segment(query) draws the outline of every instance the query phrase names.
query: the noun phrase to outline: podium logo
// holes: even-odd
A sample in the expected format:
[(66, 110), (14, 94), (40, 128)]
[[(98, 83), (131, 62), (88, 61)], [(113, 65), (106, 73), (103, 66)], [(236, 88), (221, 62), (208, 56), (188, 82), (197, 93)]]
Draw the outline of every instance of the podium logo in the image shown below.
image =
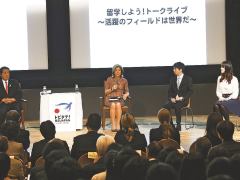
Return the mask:
[[(72, 106), (72, 102), (66, 103), (65, 102), (63, 103), (56, 104), (56, 106), (59, 106), (64, 108), (65, 110), (70, 111)], [(60, 111), (57, 107), (55, 110), (55, 113), (59, 113)]]

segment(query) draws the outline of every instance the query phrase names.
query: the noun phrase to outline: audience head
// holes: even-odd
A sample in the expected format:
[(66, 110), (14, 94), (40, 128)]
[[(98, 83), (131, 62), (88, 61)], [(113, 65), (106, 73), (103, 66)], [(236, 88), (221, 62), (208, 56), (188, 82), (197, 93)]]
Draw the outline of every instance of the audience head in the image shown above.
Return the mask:
[(87, 128), (92, 130), (97, 131), (100, 129), (101, 125), (101, 116), (99, 114), (95, 113), (91, 113), (88, 117), (86, 124)]
[(20, 114), (15, 110), (11, 110), (7, 112), (5, 118), (6, 121), (12, 120), (11, 121), (19, 122), (20, 118)]
[(48, 180), (77, 180), (78, 178), (78, 170), (79, 172), (78, 166), (76, 160), (73, 159), (69, 156), (64, 156), (62, 157), (56, 161), (50, 166), (47, 174)]
[(63, 141), (59, 139), (55, 138), (51, 140), (44, 146), (44, 147), (42, 151), (43, 158), (46, 159), (46, 156), (51, 152), (55, 150), (63, 150), (67, 152), (68, 154), (69, 152), (69, 150), (67, 144)]
[(214, 149), (214, 151), (211, 151), (211, 148), (208, 154), (208, 160), (209, 162), (218, 157), (230, 157), (230, 153), (227, 149), (223, 147), (221, 147)]
[(10, 160), (9, 156), (5, 153), (4, 152), (0, 152), (0, 180), (4, 180), (4, 178), (8, 176), (8, 173), (10, 169)]
[(4, 80), (8, 80), (10, 77), (10, 69), (8, 67), (4, 66), (0, 68), (0, 74), (2, 79)]
[(185, 155), (180, 153), (178, 152), (180, 151), (173, 151), (169, 153), (165, 159), (165, 163), (166, 163), (172, 166), (177, 172), (179, 174), (182, 162), (183, 159)]
[(147, 148), (147, 153), (148, 159), (154, 158), (155, 159), (156, 159), (159, 153), (163, 148), (158, 141), (154, 141), (150, 143)]
[(18, 136), (20, 127), (18, 122), (10, 121), (5, 122), (2, 126), (2, 134), (7, 137), (9, 141), (16, 141), (17, 137)]
[(216, 137), (217, 137), (216, 127), (219, 122), (223, 121), (223, 119), (221, 115), (222, 114), (220, 114), (216, 112), (213, 112), (209, 114), (207, 119), (206, 130), (206, 134), (208, 135), (212, 135)]
[(135, 123), (135, 119), (133, 115), (129, 113), (125, 113), (125, 115), (124, 113), (121, 119), (121, 126), (122, 130), (126, 133), (128, 133), (128, 131), (133, 131), (137, 129), (138, 129), (137, 126), (136, 121)]
[(141, 180), (145, 180), (145, 176), (148, 168), (148, 161), (139, 156), (140, 157), (134, 157), (128, 160), (124, 166), (122, 170), (123, 178), (125, 180), (134, 180), (132, 179)]
[(217, 131), (221, 139), (227, 141), (232, 140), (234, 132), (234, 124), (230, 121), (222, 121), (218, 123), (217, 127)]
[(119, 76), (123, 76), (124, 71), (122, 66), (118, 64), (115, 64), (112, 69), (112, 76), (115, 77)]
[(215, 175), (217, 176), (213, 176), (206, 179), (209, 180), (237, 180), (235, 179), (234, 179), (231, 177), (227, 175)]
[(69, 157), (70, 156), (68, 152), (67, 154), (67, 151), (63, 150), (54, 150), (49, 153), (48, 154), (45, 159), (45, 169), (46, 173), (49, 178), (49, 179), (53, 179), (54, 174), (52, 174), (52, 165), (57, 161), (65, 157)]
[(8, 138), (5, 136), (1, 136), (0, 134), (0, 152), (6, 152), (8, 148)]
[(146, 180), (160, 180), (158, 179), (167, 180), (177, 180), (177, 174), (173, 167), (165, 163), (163, 163), (159, 162), (159, 163), (154, 164), (150, 167), (149, 168), (147, 171), (146, 178)]
[(240, 173), (239, 169), (240, 165), (240, 153), (237, 153), (235, 154), (230, 158), (231, 162), (232, 176), (234, 179), (239, 180), (240, 178)]
[(205, 159), (206, 158), (207, 158), (208, 153), (210, 149), (212, 146), (211, 142), (210, 141), (207, 137), (201, 137), (197, 139), (195, 145), (196, 154), (197, 153), (199, 153), (203, 155)]
[(231, 164), (229, 159), (225, 157), (219, 157), (214, 159), (208, 164), (207, 171), (207, 177), (210, 177), (222, 174), (229, 175), (231, 176)]
[(183, 73), (185, 69), (185, 65), (181, 62), (176, 62), (177, 63), (174, 63), (173, 68), (174, 74), (177, 76), (182, 74), (180, 73)]
[(206, 178), (205, 171), (206, 169), (205, 160), (201, 154), (196, 154), (198, 153), (194, 154), (189, 154), (183, 158), (182, 164), (180, 172), (180, 179), (185, 180), (205, 180)]
[(56, 131), (55, 126), (52, 121), (48, 120), (43, 122), (42, 122), (40, 126), (40, 131), (42, 135), (46, 140), (50, 140), (54, 138), (55, 138)]
[(113, 137), (108, 135), (103, 135), (105, 136), (101, 136), (97, 139), (96, 143), (96, 147), (97, 151), (99, 157), (103, 157), (107, 151), (109, 146), (114, 143), (115, 143), (115, 141)]
[(124, 166), (128, 161), (130, 159), (135, 157), (139, 157), (139, 155), (136, 151), (131, 148), (127, 147), (123, 147), (117, 154), (113, 160), (113, 168), (111, 174), (112, 178), (115, 180), (122, 180), (123, 178), (122, 170)]
[(171, 116), (170, 111), (164, 108), (161, 108), (158, 112), (157, 116), (160, 123), (161, 124), (169, 124), (171, 119)]

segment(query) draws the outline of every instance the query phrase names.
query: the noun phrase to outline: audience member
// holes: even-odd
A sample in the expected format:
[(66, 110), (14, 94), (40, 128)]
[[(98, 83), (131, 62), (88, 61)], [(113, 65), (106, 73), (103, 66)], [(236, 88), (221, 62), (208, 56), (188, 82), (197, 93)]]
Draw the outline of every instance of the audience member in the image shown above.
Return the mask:
[(134, 180), (132, 179), (141, 180), (145, 180), (145, 176), (148, 168), (148, 161), (145, 159), (141, 157), (136, 157), (132, 158), (128, 161), (127, 161), (122, 170), (123, 178), (125, 180)]
[(115, 138), (116, 143), (120, 144), (124, 146), (129, 146), (135, 150), (141, 150), (145, 151), (146, 145), (147, 147), (147, 142), (144, 134), (141, 134), (137, 126), (133, 115), (128, 113), (127, 113), (123, 115), (121, 121), (121, 130), (116, 133)]
[(9, 156), (5, 153), (4, 152), (0, 152), (0, 180), (10, 180), (10, 178), (8, 178), (8, 173), (10, 169), (10, 160)]
[(198, 154), (190, 154), (186, 156), (185, 156), (183, 160), (180, 172), (180, 180), (204, 180), (206, 179), (206, 175), (205, 173), (206, 169), (205, 160), (202, 155)]
[(51, 122), (53, 121), (48, 120), (43, 122), (40, 125), (40, 129), (41, 135), (45, 138), (37, 142), (33, 143), (33, 146), (31, 156), (31, 166), (34, 167), (35, 165), (36, 160), (42, 155), (42, 151), (46, 143), (55, 138), (56, 131), (55, 129), (55, 125)]
[(210, 162), (209, 162), (206, 172), (207, 173), (207, 177), (210, 177), (218, 175), (227, 175), (231, 176), (231, 163), (229, 159), (225, 157), (219, 157), (214, 159)]
[(176, 180), (178, 179), (177, 174), (173, 167), (165, 163), (160, 162), (155, 164), (154, 164), (147, 170), (146, 179), (147, 180)]
[[(17, 142), (22, 143), (25, 150), (26, 152), (30, 145), (29, 132), (30, 131), (20, 128), (19, 131), (18, 135), (16, 139)], [(11, 110), (6, 113), (5, 121), (14, 121), (18, 123), (19, 123), (19, 127), (20, 125), (20, 114), (15, 110)]]
[(208, 157), (211, 157), (214, 152), (221, 148), (225, 149), (229, 154), (229, 156), (231, 156), (236, 153), (240, 152), (240, 143), (233, 140), (234, 126), (234, 124), (230, 121), (222, 121), (218, 123), (217, 127), (217, 131), (219, 136), (222, 141), (222, 143), (218, 145), (211, 148), (209, 152)]
[(235, 154), (230, 158), (231, 164), (232, 176), (235, 180), (239, 180), (240, 178), (240, 173), (239, 169), (240, 165), (240, 152), (239, 152)]
[(151, 129), (150, 132), (150, 142), (154, 141), (158, 141), (162, 139), (166, 139), (170, 138), (176, 141), (180, 144), (180, 135), (178, 130), (170, 123), (171, 119), (171, 115), (169, 111), (169, 110), (163, 108), (158, 111), (158, 115), (157, 116), (160, 123), (160, 124), (159, 128)]
[(205, 137), (207, 137), (210, 141), (212, 145), (213, 146), (217, 145), (221, 143), (221, 139), (218, 136), (216, 128), (218, 123), (221, 121), (223, 121), (221, 114), (220, 114), (216, 112), (213, 112), (209, 114), (207, 120), (206, 129), (206, 133)]
[(210, 141), (207, 137), (203, 136), (205, 137), (201, 137), (199, 138), (193, 143), (192, 144), (190, 147), (190, 153), (192, 154), (197, 153), (201, 153), (199, 154), (203, 155), (204, 158), (207, 159), (208, 153), (210, 149), (212, 146), (211, 142)]
[(101, 136), (97, 139), (96, 145), (96, 148), (98, 156), (97, 160), (96, 158), (94, 164), (91, 164), (84, 167), (83, 168), (82, 170), (84, 175), (83, 177), (89, 179), (87, 178), (91, 178), (94, 175), (98, 173), (102, 172), (106, 170), (106, 167), (104, 161), (104, 156), (107, 152), (109, 150), (109, 146), (114, 143), (115, 143), (115, 141), (112, 136), (107, 135)]
[(96, 113), (93, 113), (88, 116), (88, 118), (86, 124), (88, 132), (85, 134), (74, 137), (74, 142), (72, 146), (71, 152), (71, 156), (76, 160), (84, 154), (88, 152), (96, 152), (96, 143), (97, 139), (103, 134), (99, 134), (98, 131), (100, 129), (101, 125), (101, 119), (100, 115)]

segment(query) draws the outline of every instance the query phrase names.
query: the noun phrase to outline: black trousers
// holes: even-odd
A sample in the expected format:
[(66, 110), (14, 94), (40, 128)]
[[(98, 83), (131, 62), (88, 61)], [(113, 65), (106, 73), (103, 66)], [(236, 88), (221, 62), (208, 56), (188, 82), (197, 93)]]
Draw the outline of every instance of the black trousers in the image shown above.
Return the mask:
[(177, 125), (180, 125), (181, 123), (181, 109), (186, 106), (187, 106), (188, 102), (189, 101), (178, 101), (175, 103), (171, 103), (173, 102), (169, 101), (162, 107), (168, 109), (170, 112), (172, 108), (173, 109), (174, 109), (176, 116), (176, 121)]
[(19, 112), (20, 114), (21, 108), (21, 104), (17, 102), (15, 103), (10, 104), (0, 103), (0, 125), (4, 122), (6, 113), (10, 110), (15, 110)]

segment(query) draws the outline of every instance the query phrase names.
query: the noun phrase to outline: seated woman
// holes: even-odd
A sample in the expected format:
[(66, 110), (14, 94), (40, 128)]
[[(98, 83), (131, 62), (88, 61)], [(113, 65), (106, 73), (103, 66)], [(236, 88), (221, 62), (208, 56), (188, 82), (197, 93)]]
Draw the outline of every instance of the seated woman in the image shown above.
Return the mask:
[(169, 110), (163, 108), (159, 110), (158, 115), (157, 114), (160, 124), (161, 125), (157, 128), (153, 129), (150, 130), (150, 142), (155, 141), (160, 141), (162, 139), (168, 139), (168, 138), (172, 139), (176, 141), (180, 144), (180, 135), (178, 130), (170, 123), (171, 119), (171, 116)]
[(218, 99), (214, 106), (214, 111), (218, 112), (223, 116), (225, 120), (229, 120), (229, 112), (230, 112), (239, 116), (240, 116), (240, 100), (238, 99), (239, 91), (239, 84), (238, 79), (234, 76), (233, 75), (233, 70), (232, 65), (230, 61), (223, 61), (221, 65), (221, 75), (218, 77), (217, 81), (217, 85), (216, 92)]
[(113, 66), (112, 71), (112, 76), (107, 78), (107, 80), (105, 86), (105, 97), (106, 95), (105, 101), (105, 105), (110, 107), (110, 117), (112, 125), (112, 131), (118, 131), (120, 128), (120, 120), (122, 112), (122, 108), (121, 108), (124, 104), (124, 100), (126, 100), (129, 95), (128, 82), (124, 77), (123, 79), (123, 67), (118, 64), (117, 64)]
[(137, 150), (144, 150), (144, 152), (147, 145), (147, 142), (144, 134), (141, 134), (138, 129), (137, 125), (135, 122), (134, 116), (131, 114), (127, 113), (123, 115), (121, 122), (121, 130), (116, 133), (115, 138), (115, 142), (124, 146), (130, 146), (132, 149)]

